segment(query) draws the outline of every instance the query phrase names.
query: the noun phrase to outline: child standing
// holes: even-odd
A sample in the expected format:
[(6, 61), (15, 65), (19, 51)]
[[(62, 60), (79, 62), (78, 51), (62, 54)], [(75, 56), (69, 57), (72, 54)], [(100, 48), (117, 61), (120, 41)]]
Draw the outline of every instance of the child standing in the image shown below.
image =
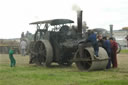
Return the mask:
[(9, 55), (10, 63), (10, 67), (14, 67), (16, 63), (16, 59), (15, 61), (13, 54), (14, 54), (14, 49), (12, 47), (9, 51)]

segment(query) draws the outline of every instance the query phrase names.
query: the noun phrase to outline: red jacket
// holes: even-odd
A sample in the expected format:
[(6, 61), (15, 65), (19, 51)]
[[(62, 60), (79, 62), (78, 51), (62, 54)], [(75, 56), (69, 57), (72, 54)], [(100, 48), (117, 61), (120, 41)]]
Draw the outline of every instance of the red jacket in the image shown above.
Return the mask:
[(112, 50), (116, 52), (118, 48), (118, 46), (116, 42), (114, 41), (112, 42), (111, 43)]

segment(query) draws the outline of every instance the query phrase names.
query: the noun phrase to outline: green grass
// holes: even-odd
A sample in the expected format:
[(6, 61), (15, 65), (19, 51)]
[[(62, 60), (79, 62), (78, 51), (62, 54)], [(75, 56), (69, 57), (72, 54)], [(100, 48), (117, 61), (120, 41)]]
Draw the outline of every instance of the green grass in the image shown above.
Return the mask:
[(121, 50), (120, 54), (121, 53), (128, 53), (128, 49), (124, 49), (126, 50)]
[[(4, 58), (0, 58), (0, 61), (5, 61), (2, 63), (0, 63), (0, 85), (127, 85), (128, 83), (128, 63), (123, 61), (127, 61), (127, 55), (126, 57), (119, 57), (120, 61), (119, 64), (119, 68), (115, 69), (104, 70), (100, 71), (96, 71), (86, 72), (88, 71), (83, 72), (79, 71), (75, 65), (74, 66), (74, 63), (72, 67), (64, 67), (54, 66), (50, 68), (43, 67), (34, 65), (29, 65), (27, 59), (28, 59), (27, 57), (15, 56), (17, 63), (16, 67), (11, 68), (10, 66), (9, 68), (9, 64), (7, 55), (5, 56), (1, 56)], [(118, 55), (120, 56), (120, 54)]]
[(0, 65), (0, 85), (127, 85), (128, 83), (128, 72), (125, 72), (119, 69), (114, 69), (99, 71), (85, 72), (81, 72), (75, 68), (75, 66), (70, 67), (72, 68), (64, 68), (58, 67), (50, 68), (35, 66), (17, 66), (13, 68), (9, 67), (10, 66), (4, 64)]

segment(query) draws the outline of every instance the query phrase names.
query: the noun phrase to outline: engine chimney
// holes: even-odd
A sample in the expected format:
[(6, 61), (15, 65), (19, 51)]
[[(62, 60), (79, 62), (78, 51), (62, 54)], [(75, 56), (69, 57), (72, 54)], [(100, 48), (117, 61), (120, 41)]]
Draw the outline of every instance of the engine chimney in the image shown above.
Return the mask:
[(81, 38), (82, 36), (82, 12), (84, 11), (80, 10), (78, 11), (77, 12), (77, 22), (78, 34)]
[(110, 37), (113, 37), (113, 25), (111, 23), (110, 28)]

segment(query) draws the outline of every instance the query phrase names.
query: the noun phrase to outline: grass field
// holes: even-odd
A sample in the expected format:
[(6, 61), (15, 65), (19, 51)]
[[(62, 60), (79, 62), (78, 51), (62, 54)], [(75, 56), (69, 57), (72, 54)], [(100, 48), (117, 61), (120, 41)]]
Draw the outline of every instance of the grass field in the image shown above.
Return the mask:
[(128, 53), (128, 49), (124, 49), (123, 51), (122, 49), (120, 53)]
[(118, 54), (118, 61), (119, 67), (116, 69), (112, 69), (99, 71), (83, 72), (79, 71), (75, 65), (74, 63), (72, 67), (62, 67), (64, 68), (57, 66), (53, 66), (52, 68), (48, 68), (34, 65), (29, 65), (28, 62), (29, 57), (27, 56), (14, 55), (17, 62), (17, 63), (16, 67), (11, 68), (10, 66), (9, 68), (9, 62), (8, 55), (4, 54), (0, 54), (0, 85), (128, 85), (128, 54)]

